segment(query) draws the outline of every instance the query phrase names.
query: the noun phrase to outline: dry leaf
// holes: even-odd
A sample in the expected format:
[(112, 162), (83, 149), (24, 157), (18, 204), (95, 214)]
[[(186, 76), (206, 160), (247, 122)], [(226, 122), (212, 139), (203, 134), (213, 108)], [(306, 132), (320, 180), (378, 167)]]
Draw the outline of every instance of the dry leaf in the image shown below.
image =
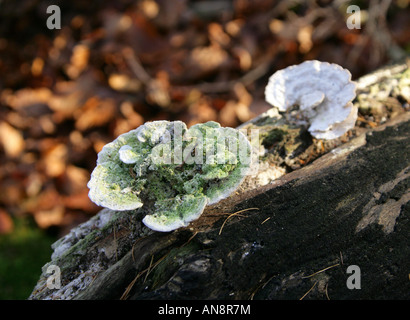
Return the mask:
[(169, 106), (171, 102), (169, 92), (169, 78), (168, 74), (164, 71), (157, 72), (157, 74), (155, 79), (150, 80), (147, 87), (147, 91), (146, 98), (149, 103), (158, 105), (164, 108)]
[(230, 39), (229, 35), (225, 33), (222, 27), (219, 23), (210, 23), (208, 26), (208, 30), (211, 43), (212, 42), (214, 42), (224, 47), (228, 46), (230, 43)]
[(251, 54), (247, 50), (242, 47), (234, 47), (232, 50), (233, 54), (236, 56), (239, 61), (239, 65), (240, 69), (245, 71), (250, 69), (252, 65), (252, 58)]
[(111, 88), (118, 91), (125, 92), (135, 92), (139, 91), (141, 87), (141, 83), (138, 79), (132, 78), (124, 74), (111, 74), (109, 77), (108, 82)]
[(193, 49), (189, 57), (189, 63), (188, 70), (193, 73), (193, 77), (197, 77), (215, 71), (228, 61), (229, 57), (226, 51), (217, 45), (213, 45), (206, 47), (197, 47)]
[(116, 105), (114, 99), (109, 99), (101, 100), (97, 97), (91, 97), (80, 110), (75, 113), (76, 119), (75, 128), (81, 131), (84, 131), (90, 128), (103, 125), (107, 123), (111, 120), (115, 118), (116, 109)]
[(61, 225), (63, 221), (64, 215), (64, 206), (62, 205), (58, 205), (49, 210), (44, 210), (36, 211), (34, 217), (35, 220), (37, 224), (40, 228), (47, 228), (54, 225)]
[(90, 54), (90, 50), (88, 46), (84, 44), (78, 44), (73, 48), (73, 52), (70, 61), (70, 65), (66, 66), (66, 71), (68, 75), (71, 79), (75, 79), (80, 75), (82, 71), (84, 71), (88, 64)]
[(16, 110), (21, 110), (25, 108), (33, 105), (46, 104), (52, 95), (52, 91), (50, 89), (42, 87), (42, 88), (33, 89), (29, 88), (22, 89), (17, 91), (13, 92), (9, 90), (4, 90), (1, 94), (1, 100), (6, 104)]
[(236, 127), (238, 124), (237, 114), (236, 112), (237, 104), (239, 104), (235, 101), (231, 100), (229, 101), (228, 101), (220, 112), (219, 117), (219, 122), (220, 122), (222, 126), (232, 127)]
[(44, 170), (48, 176), (52, 177), (56, 177), (64, 173), (66, 168), (66, 163), (68, 155), (68, 149), (66, 144), (59, 143), (52, 146), (44, 153), (42, 161)]
[(5, 122), (0, 122), (0, 141), (7, 156), (12, 157), (18, 157), (23, 151), (25, 147), (25, 142), (22, 133)]
[(297, 35), (297, 38), (300, 44), (299, 49), (299, 51), (303, 54), (309, 52), (313, 45), (312, 38), (313, 26), (311, 25), (307, 25), (300, 28)]

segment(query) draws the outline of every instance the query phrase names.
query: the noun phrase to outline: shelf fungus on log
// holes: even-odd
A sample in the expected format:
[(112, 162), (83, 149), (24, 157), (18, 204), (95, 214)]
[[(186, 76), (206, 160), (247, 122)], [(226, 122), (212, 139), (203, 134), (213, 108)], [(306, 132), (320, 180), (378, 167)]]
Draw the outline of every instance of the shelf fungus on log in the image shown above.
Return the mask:
[(189, 128), (182, 121), (152, 121), (120, 136), (112, 142), (104, 146), (98, 155), (97, 164), (88, 183), (90, 199), (98, 205), (115, 210), (133, 210), (145, 206), (148, 213), (143, 219), (143, 223), (153, 230), (167, 232), (183, 227), (200, 216), (206, 205), (215, 203), (231, 194), (240, 184), (249, 171), (251, 164), (251, 146), (246, 136), (238, 130), (231, 128), (224, 128), (214, 121), (195, 125)]
[(356, 97), (356, 83), (351, 80), (351, 73), (347, 70), (336, 64), (332, 64), (315, 60), (311, 60), (275, 72), (270, 78), (268, 84), (265, 89), (265, 97), (266, 101), (283, 112), (287, 112), (291, 120), (295, 122), (299, 125), (308, 125), (308, 130), (312, 136), (318, 139), (334, 139), (339, 137), (354, 127), (358, 112), (357, 107), (352, 104), (352, 100)]

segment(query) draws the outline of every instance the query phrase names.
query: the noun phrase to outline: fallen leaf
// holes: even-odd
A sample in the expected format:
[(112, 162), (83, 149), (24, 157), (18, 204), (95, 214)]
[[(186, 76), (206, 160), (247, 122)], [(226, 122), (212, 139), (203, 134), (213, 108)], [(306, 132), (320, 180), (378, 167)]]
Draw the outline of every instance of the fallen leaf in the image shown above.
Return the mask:
[(208, 29), (209, 37), (211, 42), (214, 42), (224, 47), (228, 46), (230, 43), (230, 39), (229, 35), (225, 33), (222, 27), (219, 23), (213, 22), (208, 25)]
[(25, 147), (25, 144), (22, 133), (5, 122), (0, 122), (0, 141), (2, 145), (7, 156), (14, 158), (19, 156), (23, 151)]
[(197, 47), (192, 50), (190, 55), (188, 59), (188, 64), (187, 69), (191, 76), (192, 77), (201, 77), (220, 68), (229, 61), (229, 56), (225, 50), (218, 45), (215, 44), (210, 46), (204, 47)]
[(54, 225), (61, 225), (62, 222), (64, 217), (64, 206), (62, 205), (58, 205), (49, 210), (44, 210), (36, 211), (34, 215), (34, 218), (36, 222), (39, 227), (44, 229)]
[(140, 90), (141, 88), (141, 83), (138, 79), (132, 78), (124, 74), (111, 74), (109, 77), (108, 82), (111, 88), (118, 91), (123, 92), (136, 92)]
[(66, 71), (68, 75), (71, 79), (76, 79), (81, 73), (87, 67), (90, 54), (90, 50), (88, 46), (84, 44), (78, 44), (73, 48), (73, 52), (70, 60), (70, 64), (66, 67)]
[(232, 49), (232, 51), (234, 55), (238, 60), (239, 62), (239, 66), (241, 70), (245, 71), (250, 69), (252, 65), (252, 58), (251, 54), (247, 50), (242, 47), (237, 46)]
[(76, 119), (75, 128), (81, 131), (84, 131), (90, 128), (103, 125), (107, 123), (115, 117), (116, 108), (115, 101), (109, 98), (107, 99), (101, 100), (97, 97), (91, 97), (86, 101), (85, 105), (81, 109), (77, 111), (75, 115)]
[(67, 144), (59, 143), (54, 144), (48, 149), (43, 153), (43, 158), (42, 160), (43, 168), (47, 175), (51, 177), (56, 177), (64, 173), (66, 168), (66, 164), (68, 155), (68, 149)]

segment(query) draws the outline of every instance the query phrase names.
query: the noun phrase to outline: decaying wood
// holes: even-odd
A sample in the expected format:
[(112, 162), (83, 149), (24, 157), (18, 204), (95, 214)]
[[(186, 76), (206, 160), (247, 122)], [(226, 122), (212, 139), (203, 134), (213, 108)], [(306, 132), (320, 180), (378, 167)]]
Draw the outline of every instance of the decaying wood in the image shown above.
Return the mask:
[[(410, 228), (410, 115), (407, 111), (386, 124), (375, 129), (359, 132), (347, 142), (341, 140), (330, 145), (304, 138), (304, 130), (286, 124), (286, 133), (283, 126), (285, 119), (272, 114), (259, 117), (243, 126), (255, 126), (266, 131), (261, 142), (268, 152), (261, 165), (259, 178), (273, 174), (264, 180), (248, 179), (236, 194), (206, 209), (202, 216), (187, 227), (170, 233), (160, 233), (147, 229), (141, 222), (144, 215), (143, 208), (136, 211), (118, 212), (105, 209), (86, 223), (76, 228), (54, 245), (55, 250), (50, 263), (46, 264), (30, 299), (362, 299), (410, 299), (410, 248), (408, 244)], [(47, 267), (53, 264), (61, 268), (61, 288), (51, 289), (47, 287)], [(360, 267), (361, 289), (349, 289), (346, 284), (348, 277), (347, 269), (351, 264)], [(285, 139), (289, 144), (281, 145)]]

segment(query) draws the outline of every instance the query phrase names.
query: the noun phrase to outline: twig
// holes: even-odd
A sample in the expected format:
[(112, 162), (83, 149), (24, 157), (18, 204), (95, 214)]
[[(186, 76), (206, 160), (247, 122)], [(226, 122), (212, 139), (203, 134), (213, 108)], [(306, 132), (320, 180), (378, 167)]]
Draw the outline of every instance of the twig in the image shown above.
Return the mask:
[(142, 82), (146, 85), (150, 83), (152, 79), (150, 75), (146, 72), (139, 60), (131, 48), (127, 47), (122, 50), (122, 54), (135, 76)]
[[(236, 84), (241, 83), (245, 86), (252, 84), (252, 83), (265, 75), (269, 71), (270, 61), (271, 60), (261, 63), (253, 69), (248, 72), (240, 78), (235, 80), (227, 81), (223, 81), (211, 83), (204, 83), (192, 85), (182, 86), (172, 86), (176, 88), (187, 89), (195, 88), (204, 93), (216, 93), (230, 91)], [(122, 50), (122, 54), (124, 58), (131, 70), (138, 79), (147, 86), (151, 83), (153, 79), (146, 71), (143, 67), (137, 56), (136, 56), (131, 48), (127, 47)]]
[(250, 294), (249, 300), (253, 300), (254, 297), (258, 290), (259, 291), (260, 289), (264, 289), (264, 288), (271, 280), (277, 276), (278, 275), (274, 275), (267, 280), (267, 281), (262, 284), (259, 285), (251, 295)]
[(321, 273), (327, 270), (340, 265), (338, 262), (337, 264), (335, 264), (331, 266), (327, 267), (312, 274), (304, 277), (301, 278), (304, 279), (312, 277), (317, 274)]
[(141, 240), (149, 236), (147, 235), (145, 236), (144, 236), (138, 239), (133, 245), (131, 251), (132, 258), (134, 263), (135, 263), (134, 250), (135, 245)]
[(175, 86), (173, 87), (184, 89), (193, 89), (193, 88), (197, 89), (203, 93), (219, 93), (228, 91), (232, 90), (233, 87), (239, 83), (242, 83), (245, 87), (251, 84), (255, 81), (264, 76), (269, 70), (269, 62), (265, 62), (260, 64), (256, 67), (238, 79), (234, 80), (226, 81), (222, 81), (211, 83), (204, 83), (192, 85), (182, 86)]
[(326, 283), (325, 292), (327, 299), (330, 300), (328, 293), (328, 283)]
[(231, 214), (226, 218), (221, 227), (218, 235), (220, 235), (222, 232), (222, 230), (224, 226), (228, 220), (229, 219), (234, 216), (240, 213), (251, 210), (259, 210), (259, 208), (246, 208), (248, 209), (244, 209)]
[(118, 261), (118, 245), (116, 237), (116, 226), (114, 225), (113, 229), (114, 239), (115, 247), (115, 251), (116, 261)]
[(128, 295), (135, 283), (138, 279), (145, 271), (141, 271), (141, 272), (137, 274), (137, 275), (131, 282), (127, 287), (123, 294), (120, 298), (120, 300), (125, 300), (128, 296)]
[(253, 299), (255, 295), (259, 290), (261, 288), (265, 285), (263, 284), (259, 284), (257, 288), (253, 291), (249, 297), (249, 300), (253, 300)]
[(143, 282), (144, 284), (148, 276), (151, 271), (152, 262), (153, 262), (154, 255), (152, 255), (151, 258), (151, 260), (147, 271)]
[(150, 264), (148, 268), (145, 269), (138, 273), (136, 277), (132, 280), (130, 284), (129, 284), (124, 292), (121, 297), (120, 300), (124, 300), (127, 299), (129, 293), (133, 287), (136, 281), (146, 272), (147, 272), (146, 277), (145, 275), (144, 281), (144, 283), (147, 278), (149, 273), (151, 273), (154, 268), (159, 265), (159, 264), (169, 253), (169, 252), (166, 254), (158, 260), (152, 265), (153, 259), (153, 255), (151, 258)]
[(188, 244), (198, 233), (198, 231), (197, 231), (186, 241), (188, 242), (186, 242), (179, 247), (181, 248)]
[(315, 287), (319, 280), (317, 280), (311, 288), (298, 300), (301, 300), (305, 298), (303, 297), (306, 297), (309, 293), (312, 289), (313, 291), (314, 286)]

